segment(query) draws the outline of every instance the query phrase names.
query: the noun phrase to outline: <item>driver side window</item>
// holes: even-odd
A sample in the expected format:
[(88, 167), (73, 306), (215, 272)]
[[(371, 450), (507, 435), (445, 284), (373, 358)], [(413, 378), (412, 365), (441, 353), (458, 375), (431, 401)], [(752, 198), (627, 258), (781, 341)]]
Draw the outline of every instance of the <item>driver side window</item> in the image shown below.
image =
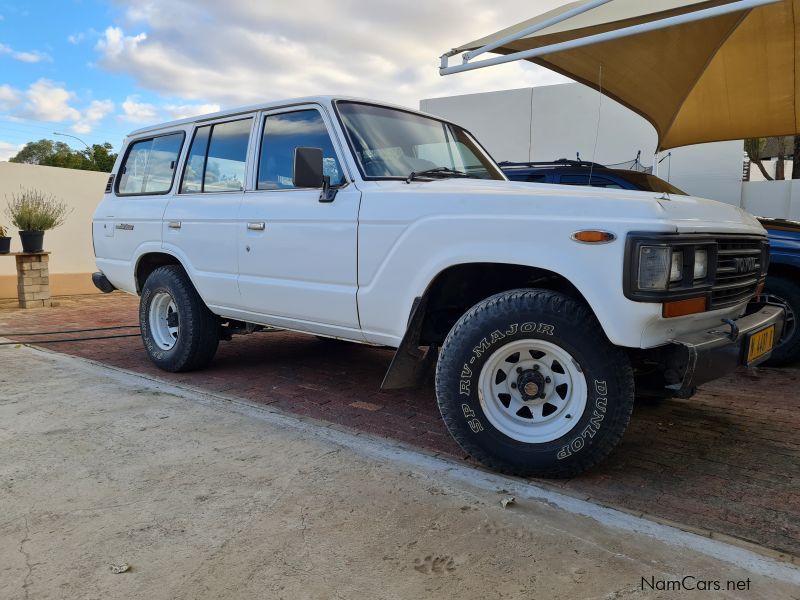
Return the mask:
[(331, 187), (345, 183), (344, 175), (333, 148), (333, 144), (321, 115), (315, 108), (265, 116), (259, 163), (257, 188), (261, 190), (286, 189), (294, 188), (293, 182), (294, 150), (299, 147), (310, 147), (323, 149), (323, 173), (330, 178)]

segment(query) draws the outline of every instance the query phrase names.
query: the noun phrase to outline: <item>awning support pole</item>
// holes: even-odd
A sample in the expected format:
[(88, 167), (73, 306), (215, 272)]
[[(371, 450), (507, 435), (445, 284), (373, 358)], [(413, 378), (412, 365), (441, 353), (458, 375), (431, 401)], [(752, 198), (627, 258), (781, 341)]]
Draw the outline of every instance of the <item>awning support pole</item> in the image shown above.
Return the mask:
[[(487, 59), (470, 64), (465, 56), (463, 65), (448, 66), (448, 58), (453, 54), (446, 54), (441, 57), (440, 70), (440, 75), (447, 75), (510, 62), (538, 57), (544, 55), (648, 32), (736, 12), (776, 3), (783, 0), (740, 0), (724, 5), (645, 23), (542, 47)], [(521, 32), (512, 36), (508, 36), (505, 43), (527, 36)], [(491, 44), (473, 51), (473, 56), (481, 53)]]
[(508, 35), (487, 45), (472, 51), (467, 52), (462, 55), (464, 62), (468, 62), (477, 56), (503, 46), (507, 43), (512, 42), (537, 32), (564, 21), (574, 16), (585, 13), (611, 1), (612, 0), (593, 0), (593, 1), (570, 10), (555, 16), (549, 19), (531, 26), (513, 34)]

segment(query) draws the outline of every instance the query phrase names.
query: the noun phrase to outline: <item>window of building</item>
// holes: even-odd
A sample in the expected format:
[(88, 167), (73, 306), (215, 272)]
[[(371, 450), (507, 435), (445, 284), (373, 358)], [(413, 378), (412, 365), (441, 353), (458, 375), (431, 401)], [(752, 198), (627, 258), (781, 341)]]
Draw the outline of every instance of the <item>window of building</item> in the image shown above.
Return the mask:
[(120, 195), (163, 194), (168, 193), (172, 186), (175, 169), (184, 139), (184, 132), (180, 132), (137, 141), (129, 146), (126, 157), (120, 170), (119, 182), (117, 192)]

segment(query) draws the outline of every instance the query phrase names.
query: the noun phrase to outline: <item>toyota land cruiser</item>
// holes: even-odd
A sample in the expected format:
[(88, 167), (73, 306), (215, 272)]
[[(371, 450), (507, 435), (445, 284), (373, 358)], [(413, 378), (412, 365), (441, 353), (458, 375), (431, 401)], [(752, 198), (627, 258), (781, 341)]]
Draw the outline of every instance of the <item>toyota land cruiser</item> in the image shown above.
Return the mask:
[(629, 422), (635, 395), (689, 396), (696, 386), (741, 365), (753, 366), (767, 359), (783, 327), (783, 310), (772, 305), (744, 317), (746, 305), (762, 288), (768, 265), (767, 234), (755, 218), (732, 206), (687, 196), (511, 182), (471, 134), (455, 124), (408, 109), (352, 99), (317, 97), (247, 107), (141, 129), (127, 137), (93, 221), (97, 287), (140, 295), (141, 336), (151, 361), (168, 372), (201, 369), (212, 361), (220, 340), (264, 325), (398, 349), (383, 383), (384, 389), (415, 385), (436, 362), (436, 395), (445, 424), (464, 450), (492, 468), (515, 474), (559, 477), (575, 475), (604, 459), (619, 442)]

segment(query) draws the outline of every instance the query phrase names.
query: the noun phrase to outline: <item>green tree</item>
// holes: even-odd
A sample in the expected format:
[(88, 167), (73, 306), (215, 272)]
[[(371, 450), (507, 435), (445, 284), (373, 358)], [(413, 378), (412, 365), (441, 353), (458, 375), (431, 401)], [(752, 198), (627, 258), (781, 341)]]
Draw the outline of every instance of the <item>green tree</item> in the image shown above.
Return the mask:
[(113, 146), (109, 143), (95, 144), (91, 147), (80, 151), (71, 149), (66, 143), (45, 139), (27, 143), (15, 156), (11, 158), (9, 162), (33, 164), (73, 169), (111, 172), (117, 156), (113, 151)]
[(54, 154), (55, 150), (54, 148), (55, 144), (52, 140), (44, 139), (34, 142), (29, 142), (13, 157), (9, 161), (16, 163), (39, 164), (44, 164), (46, 160)]
[[(112, 169), (117, 157), (117, 154), (113, 152), (113, 145), (107, 142), (103, 144), (94, 144), (92, 147), (91, 155), (86, 158), (95, 164), (95, 170), (106, 172), (111, 172)], [(84, 152), (88, 154), (88, 150)]]

